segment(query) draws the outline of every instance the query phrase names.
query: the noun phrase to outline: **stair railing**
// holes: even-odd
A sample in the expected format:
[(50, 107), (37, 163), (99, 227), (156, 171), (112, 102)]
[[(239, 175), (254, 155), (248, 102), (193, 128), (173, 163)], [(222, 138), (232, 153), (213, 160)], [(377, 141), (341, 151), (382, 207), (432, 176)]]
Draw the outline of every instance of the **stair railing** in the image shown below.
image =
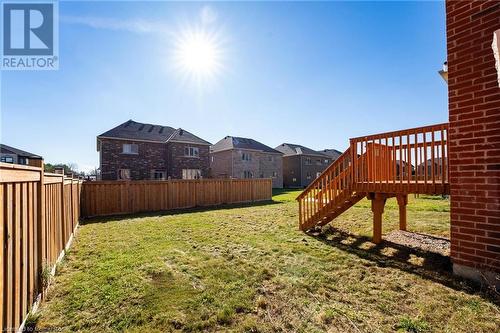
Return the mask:
[(351, 153), (349, 147), (344, 153), (324, 170), (297, 198), (299, 205), (299, 218), (301, 226), (307, 222), (308, 224), (313, 220), (319, 216), (326, 206), (331, 206), (335, 204), (344, 197), (351, 184)]

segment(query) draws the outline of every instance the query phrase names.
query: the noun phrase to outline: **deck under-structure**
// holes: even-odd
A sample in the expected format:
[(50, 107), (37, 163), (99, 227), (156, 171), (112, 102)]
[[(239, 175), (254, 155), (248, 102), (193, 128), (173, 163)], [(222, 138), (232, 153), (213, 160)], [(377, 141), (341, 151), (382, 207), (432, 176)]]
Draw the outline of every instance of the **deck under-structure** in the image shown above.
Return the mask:
[(328, 223), (366, 196), (372, 203), (374, 236), (373, 240), (377, 243), (381, 241), (381, 231), (382, 215), (387, 198), (396, 197), (400, 208), (400, 228), (406, 230), (406, 207), (408, 194), (423, 194), (446, 195), (450, 193), (448, 159), (448, 123), (440, 124), (397, 131), (366, 136), (350, 139), (350, 147), (317, 178), (297, 197), (299, 208), (300, 229), (305, 230)]

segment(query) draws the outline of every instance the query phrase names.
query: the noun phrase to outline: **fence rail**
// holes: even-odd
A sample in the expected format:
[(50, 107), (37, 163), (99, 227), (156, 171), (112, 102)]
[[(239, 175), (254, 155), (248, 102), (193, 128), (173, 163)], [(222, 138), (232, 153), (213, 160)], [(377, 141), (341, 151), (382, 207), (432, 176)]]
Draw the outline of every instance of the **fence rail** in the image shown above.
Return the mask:
[(81, 181), (58, 174), (44, 173), (42, 161), (39, 166), (25, 166), (0, 163), (0, 298), (0, 330), (5, 331), (14, 331), (18, 329), (32, 306), (38, 300), (42, 298), (45, 284), (42, 278), (42, 270), (47, 269), (52, 270), (56, 262), (70, 242), (78, 222), (80, 211), (80, 199)]
[(203, 179), (201, 180), (178, 180), (156, 181), (108, 181), (84, 182), (82, 189), (82, 217), (89, 217), (149, 212), (205, 206), (215, 206), (225, 204), (251, 202), (271, 200), (272, 196), (272, 179)]

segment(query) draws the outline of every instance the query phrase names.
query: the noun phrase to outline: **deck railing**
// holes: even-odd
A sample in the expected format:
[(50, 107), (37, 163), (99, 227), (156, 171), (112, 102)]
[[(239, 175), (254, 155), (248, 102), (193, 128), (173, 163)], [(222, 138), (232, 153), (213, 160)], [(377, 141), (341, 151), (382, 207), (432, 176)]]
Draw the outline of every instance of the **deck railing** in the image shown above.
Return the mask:
[(417, 193), (427, 193), (434, 188), (436, 193), (442, 193), (448, 182), (448, 123), (440, 124), (354, 138), (350, 140), (351, 155), (360, 157), (353, 162), (353, 182), (357, 190), (374, 192), (381, 191)]
[(448, 123), (434, 125), (354, 138), (350, 139), (350, 147), (304, 190), (297, 198), (299, 205), (299, 217), (301, 226), (308, 226), (324, 217), (328, 210), (341, 209), (342, 202), (346, 201), (351, 196), (372, 192), (391, 194), (421, 193), (426, 194), (449, 194), (448, 153)]

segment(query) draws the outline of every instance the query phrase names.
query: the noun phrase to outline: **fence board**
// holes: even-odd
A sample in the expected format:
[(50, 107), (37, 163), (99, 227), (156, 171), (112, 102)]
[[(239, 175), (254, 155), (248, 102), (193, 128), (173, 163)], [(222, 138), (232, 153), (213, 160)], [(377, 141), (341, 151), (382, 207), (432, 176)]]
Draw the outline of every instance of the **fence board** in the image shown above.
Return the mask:
[(90, 217), (149, 212), (217, 205), (272, 200), (272, 179), (203, 179), (201, 180), (139, 181), (130, 181), (126, 182), (116, 181), (83, 182), (82, 187), (82, 193), (84, 200), (82, 200), (81, 213), (82, 217)]
[(80, 199), (81, 181), (66, 178), (62, 175), (52, 174), (44, 174), (43, 169), (43, 163), (38, 167), (31, 167), (0, 163), (0, 291), (0, 331), (15, 331), (19, 329), (23, 321), (39, 295), (43, 296), (40, 281), (41, 272), (45, 264), (51, 269), (69, 241), (78, 223), (80, 208)]

